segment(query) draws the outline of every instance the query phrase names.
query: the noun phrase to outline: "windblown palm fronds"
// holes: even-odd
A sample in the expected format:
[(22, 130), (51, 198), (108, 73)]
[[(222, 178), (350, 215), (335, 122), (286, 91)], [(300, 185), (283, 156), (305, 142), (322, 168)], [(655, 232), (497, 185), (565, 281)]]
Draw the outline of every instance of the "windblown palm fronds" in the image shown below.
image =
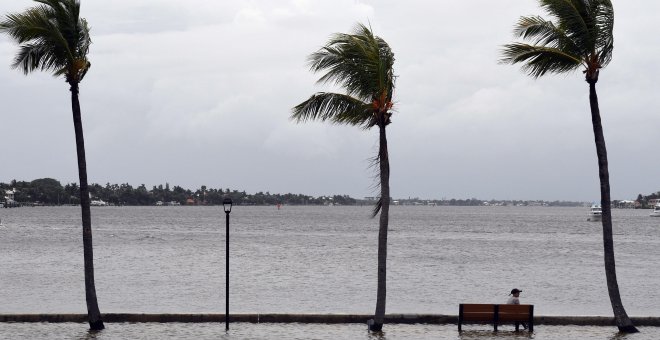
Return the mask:
[(638, 332), (637, 328), (633, 325), (622, 304), (616, 276), (612, 229), (609, 175), (607, 154), (596, 90), (600, 70), (612, 60), (614, 14), (611, 0), (539, 0), (540, 5), (554, 21), (547, 20), (539, 16), (531, 16), (521, 17), (514, 29), (514, 35), (529, 43), (517, 42), (505, 45), (502, 51), (501, 63), (512, 64), (522, 64), (522, 69), (533, 77), (538, 78), (548, 73), (562, 73), (582, 68), (589, 87), (589, 94), (592, 122), (598, 159), (601, 199), (605, 269), (608, 291), (617, 326), (621, 332)]
[(333, 36), (325, 47), (309, 56), (310, 69), (314, 72), (327, 71), (318, 81), (318, 83), (331, 83), (340, 86), (346, 90), (346, 94), (327, 93), (321, 92), (314, 95), (294, 108), (292, 118), (299, 122), (310, 120), (317, 120), (360, 126), (367, 129), (377, 125), (389, 123), (389, 111), (392, 107), (392, 96), (394, 88), (394, 80), (393, 70), (394, 56), (386, 42), (380, 38), (373, 35), (369, 28), (363, 25), (358, 25), (353, 34), (338, 33)]
[(374, 166), (377, 170), (380, 188), (380, 198), (374, 208), (372, 216), (380, 215), (378, 262), (378, 285), (375, 321), (370, 327), (374, 330), (381, 329), (384, 321), (385, 305), (385, 292), (388, 214), (390, 201), (389, 186), (389, 160), (387, 147), (386, 128), (391, 122), (395, 77), (393, 72), (394, 56), (388, 44), (382, 39), (373, 35), (369, 27), (359, 24), (352, 34), (339, 33), (332, 36), (329, 42), (318, 51), (308, 57), (311, 72), (325, 72), (316, 83), (337, 85), (347, 91), (341, 94), (337, 93), (319, 92), (293, 108), (292, 119), (298, 122), (313, 120), (327, 121), (337, 124), (344, 124), (358, 126), (364, 129), (369, 129), (375, 126), (379, 127), (379, 153), (374, 159)]
[(80, 185), (83, 237), (83, 248), (85, 275), (85, 290), (90, 328), (94, 330), (103, 330), (104, 326), (98, 306), (94, 278), (90, 204), (87, 179), (86, 162), (79, 96), (79, 84), (85, 76), (91, 65), (87, 57), (91, 43), (88, 24), (85, 19), (80, 18), (80, 2), (76, 0), (34, 0), (39, 4), (23, 12), (8, 14), (0, 23), (0, 32), (8, 35), (20, 45), (11, 67), (22, 70), (26, 75), (37, 70), (52, 72), (54, 76), (64, 76), (70, 86)]
[(523, 63), (522, 69), (534, 77), (540, 77), (547, 73), (561, 73), (576, 70), (582, 66), (587, 76), (592, 78), (597, 75), (598, 70), (606, 66), (612, 60), (613, 42), (613, 26), (614, 18), (611, 0), (539, 0), (540, 5), (555, 21), (547, 20), (539, 16), (522, 16), (514, 28), (514, 35), (531, 43), (515, 43), (504, 45), (501, 62), (510, 64)]
[(79, 18), (80, 2), (75, 0), (34, 0), (42, 4), (28, 9), (22, 13), (16, 13), (8, 14), (4, 20), (0, 22), (0, 33), (6, 33), (20, 44), (19, 51), (16, 55), (12, 67), (20, 69), (26, 74), (36, 70), (52, 72), (56, 76), (64, 75), (69, 80), (81, 82), (91, 65), (87, 58), (91, 42), (88, 25), (85, 19)]

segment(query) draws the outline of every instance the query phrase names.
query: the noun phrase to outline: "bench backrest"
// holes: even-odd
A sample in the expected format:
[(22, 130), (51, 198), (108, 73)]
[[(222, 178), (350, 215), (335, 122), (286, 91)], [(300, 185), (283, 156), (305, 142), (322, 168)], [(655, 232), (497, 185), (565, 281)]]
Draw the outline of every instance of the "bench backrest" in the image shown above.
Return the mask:
[(533, 314), (534, 306), (525, 304), (524, 305), (504, 304), (459, 304), (459, 314), (458, 327), (460, 332), (462, 323), (469, 323), (492, 322), (494, 326), (494, 330), (497, 331), (497, 327), (499, 323), (515, 322), (516, 330), (518, 330), (518, 322), (527, 322), (529, 327), (530, 332), (533, 331)]
[(499, 322), (510, 321), (524, 321), (529, 319), (531, 311), (531, 305), (525, 305), (503, 304), (499, 306)]
[(463, 321), (493, 321), (495, 314), (495, 304), (460, 304), (460, 313), (462, 316)]
[(529, 331), (532, 332), (534, 328), (534, 305), (520, 305), (473, 303), (463, 303), (459, 305), (458, 320), (458, 329), (460, 332), (462, 323), (479, 323), (484, 322), (493, 323), (493, 329), (497, 332), (497, 325), (503, 323), (514, 322), (516, 327), (517, 332), (519, 323), (523, 321), (523, 326), (525, 326), (524, 322), (528, 323)]
[(533, 312), (533, 305), (523, 304), (516, 305), (514, 304), (461, 304), (459, 313), (463, 321), (494, 321), (497, 315), (497, 322), (514, 321), (525, 321), (529, 319)]

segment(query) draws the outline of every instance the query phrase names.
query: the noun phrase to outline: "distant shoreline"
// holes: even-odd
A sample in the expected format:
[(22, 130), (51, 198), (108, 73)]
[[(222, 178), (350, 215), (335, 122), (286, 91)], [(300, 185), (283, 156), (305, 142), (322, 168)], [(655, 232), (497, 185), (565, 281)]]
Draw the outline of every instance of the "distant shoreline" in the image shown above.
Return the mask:
[[(259, 192), (250, 194), (243, 191), (202, 186), (198, 189), (192, 190), (169, 184), (154, 186), (149, 190), (143, 183), (136, 188), (127, 183), (102, 185), (94, 183), (88, 187), (93, 206), (95, 201), (102, 205), (131, 206), (174, 205), (221, 205), (224, 198), (230, 197), (235, 205), (273, 206), (278, 205), (304, 206), (343, 205), (349, 206), (362, 205), (374, 205), (379, 197), (354, 198), (347, 195), (329, 195), (313, 196), (304, 194)], [(59, 181), (51, 178), (41, 178), (29, 182), (12, 180), (9, 184), (0, 182), (0, 203), (8, 206), (7, 202), (14, 201), (26, 206), (39, 206), (78, 205), (80, 201), (78, 183), (70, 183), (63, 186)], [(462, 199), (424, 199), (416, 197), (391, 198), (391, 205), (465, 206), (554, 206), (577, 207), (589, 206), (590, 202), (573, 201), (523, 200), (505, 200), (497, 199), (485, 200), (476, 198)], [(620, 202), (632, 202), (632, 201), (614, 201), (613, 208), (620, 207)]]

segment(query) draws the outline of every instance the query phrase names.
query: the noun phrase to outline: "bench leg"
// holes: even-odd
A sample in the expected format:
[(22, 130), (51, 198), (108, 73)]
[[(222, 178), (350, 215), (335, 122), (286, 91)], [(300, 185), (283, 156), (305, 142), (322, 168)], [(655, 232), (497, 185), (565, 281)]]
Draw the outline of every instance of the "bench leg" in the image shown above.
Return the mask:
[(463, 315), (464, 307), (461, 303), (459, 306), (458, 329), (458, 331), (460, 332), (462, 331), (462, 327)]

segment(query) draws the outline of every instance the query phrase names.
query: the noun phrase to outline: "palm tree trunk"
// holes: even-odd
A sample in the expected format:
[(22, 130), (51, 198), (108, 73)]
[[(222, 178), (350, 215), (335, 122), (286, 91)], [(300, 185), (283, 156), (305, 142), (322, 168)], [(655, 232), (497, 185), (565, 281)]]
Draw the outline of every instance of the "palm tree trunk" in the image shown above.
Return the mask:
[(93, 248), (91, 224), (90, 200), (88, 187), (84, 141), (83, 130), (81, 116), (81, 111), (78, 97), (79, 89), (77, 82), (72, 82), (70, 87), (74, 126), (76, 141), (77, 156), (80, 185), (80, 193), (82, 216), (83, 246), (84, 250), (84, 271), (86, 299), (89, 323), (92, 330), (99, 330), (104, 329), (104, 325), (101, 316), (98, 305), (95, 287), (93, 260)]
[(601, 196), (604, 254), (605, 269), (608, 291), (615, 318), (616, 324), (621, 332), (633, 333), (638, 332), (637, 328), (633, 325), (622, 304), (616, 276), (615, 258), (614, 253), (611, 211), (611, 203), (607, 154), (605, 141), (601, 121), (595, 85), (597, 80), (588, 81), (590, 86), (590, 104), (595, 141), (596, 146), (599, 170)]
[(387, 241), (389, 214), (390, 197), (389, 178), (390, 172), (386, 133), (386, 124), (379, 124), (379, 129), (380, 141), (379, 145), (380, 185), (381, 191), (380, 202), (381, 206), (379, 224), (378, 251), (378, 272), (377, 299), (374, 319), (374, 323), (370, 328), (374, 331), (381, 331), (384, 323), (384, 319), (386, 307), (386, 272), (387, 250)]

